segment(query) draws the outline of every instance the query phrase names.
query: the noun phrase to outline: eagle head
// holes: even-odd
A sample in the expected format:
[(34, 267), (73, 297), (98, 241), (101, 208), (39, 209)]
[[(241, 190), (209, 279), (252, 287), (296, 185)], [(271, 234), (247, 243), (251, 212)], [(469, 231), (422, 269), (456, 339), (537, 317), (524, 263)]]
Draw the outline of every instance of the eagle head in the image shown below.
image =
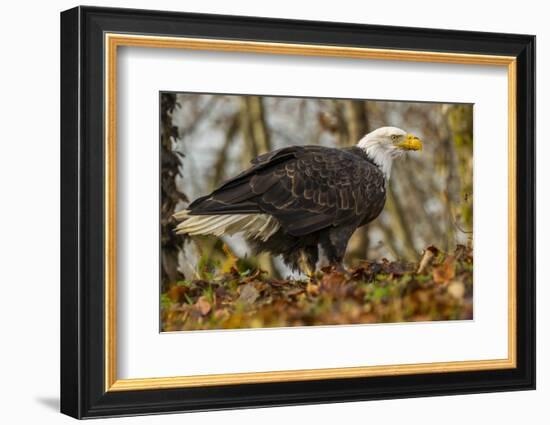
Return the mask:
[(393, 159), (401, 156), (408, 151), (415, 151), (422, 150), (422, 143), (419, 138), (399, 128), (387, 126), (379, 128), (369, 133), (360, 140), (357, 144), (358, 147), (364, 150), (367, 155), (382, 171), (388, 180), (389, 179)]

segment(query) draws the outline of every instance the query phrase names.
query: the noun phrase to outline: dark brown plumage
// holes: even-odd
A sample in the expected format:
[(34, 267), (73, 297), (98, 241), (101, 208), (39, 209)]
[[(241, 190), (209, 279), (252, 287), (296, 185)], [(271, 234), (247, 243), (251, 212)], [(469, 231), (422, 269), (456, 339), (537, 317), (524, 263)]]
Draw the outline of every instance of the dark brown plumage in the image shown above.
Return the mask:
[(282, 255), (285, 262), (295, 269), (299, 267), (300, 259), (303, 254), (309, 266), (313, 269), (319, 257), (318, 248), (321, 247), (331, 264), (340, 266), (349, 239), (356, 228), (371, 221), (379, 215), (384, 205), (386, 196), (384, 175), (363, 150), (357, 147), (339, 149), (316, 146), (292, 146), (262, 155), (254, 159), (250, 168), (224, 183), (210, 194), (195, 200), (187, 209), (188, 216), (209, 215), (265, 214), (274, 217), (280, 226), (267, 240), (249, 238), (256, 251), (268, 251), (276, 255)]

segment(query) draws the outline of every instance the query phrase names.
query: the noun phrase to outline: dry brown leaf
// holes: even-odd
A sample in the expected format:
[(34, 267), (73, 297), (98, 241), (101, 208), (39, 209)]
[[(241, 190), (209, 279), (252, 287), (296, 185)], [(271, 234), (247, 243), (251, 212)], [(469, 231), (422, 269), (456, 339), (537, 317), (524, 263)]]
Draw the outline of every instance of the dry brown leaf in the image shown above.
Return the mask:
[(447, 289), (447, 292), (454, 298), (458, 300), (463, 299), (465, 294), (465, 286), (463, 282), (457, 280), (453, 280), (449, 285)]
[(255, 302), (259, 296), (259, 292), (256, 288), (252, 283), (249, 283), (245, 285), (240, 289), (240, 294), (238, 300), (246, 304), (251, 304)]
[(197, 301), (195, 304), (195, 306), (197, 309), (203, 316), (208, 314), (212, 308), (210, 303), (206, 298), (205, 296), (201, 296)]
[(333, 273), (324, 274), (322, 279), (321, 282), (321, 286), (324, 287), (330, 287), (343, 284), (346, 282), (346, 278), (344, 274), (339, 272), (331, 272)]
[(310, 282), (309, 281), (306, 287), (306, 291), (309, 296), (317, 296), (319, 293), (319, 285), (314, 284)]
[(433, 268), (433, 276), (434, 282), (440, 284), (448, 282), (453, 279), (454, 279), (455, 275), (455, 256), (449, 255), (442, 264), (438, 266)]
[(467, 253), (467, 247), (463, 245), (459, 244), (456, 247), (454, 255), (457, 260), (461, 260), (463, 256)]
[(292, 297), (300, 294), (304, 292), (304, 289), (299, 287), (290, 287), (290, 289), (289, 289), (284, 292), (284, 295), (288, 297)]
[(390, 274), (395, 277), (399, 277), (408, 272), (410, 272), (414, 270), (414, 268), (411, 269), (410, 265), (406, 263), (402, 262), (391, 262), (393, 263), (386, 264), (384, 268), (384, 272)]
[(436, 255), (439, 253), (439, 249), (432, 245), (428, 247), (427, 247), (423, 254), (423, 255), (416, 273), (419, 274), (423, 273), (426, 269), (431, 263)]
[(183, 301), (185, 299), (184, 296), (188, 289), (182, 286), (172, 286), (167, 292), (167, 294), (171, 301), (175, 303), (179, 303)]

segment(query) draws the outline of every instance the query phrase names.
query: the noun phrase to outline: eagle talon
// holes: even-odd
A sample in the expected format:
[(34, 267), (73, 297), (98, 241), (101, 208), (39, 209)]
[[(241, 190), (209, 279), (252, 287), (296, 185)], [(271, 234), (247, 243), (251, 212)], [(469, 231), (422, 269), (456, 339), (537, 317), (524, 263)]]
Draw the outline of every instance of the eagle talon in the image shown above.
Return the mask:
[(302, 251), (300, 257), (300, 258), (302, 265), (302, 271), (305, 273), (309, 280), (313, 280), (315, 277), (315, 267), (311, 267), (310, 262), (309, 262), (306, 254)]

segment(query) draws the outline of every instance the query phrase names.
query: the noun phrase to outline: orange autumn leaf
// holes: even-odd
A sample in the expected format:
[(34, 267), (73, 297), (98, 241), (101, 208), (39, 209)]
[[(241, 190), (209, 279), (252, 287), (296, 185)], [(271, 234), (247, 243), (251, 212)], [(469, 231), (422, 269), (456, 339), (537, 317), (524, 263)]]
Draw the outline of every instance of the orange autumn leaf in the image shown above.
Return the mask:
[(329, 287), (338, 286), (343, 284), (346, 282), (346, 278), (344, 274), (340, 272), (334, 271), (332, 271), (329, 273), (324, 274), (321, 280), (321, 286), (331, 288)]
[(455, 256), (449, 255), (442, 264), (438, 266), (433, 268), (433, 276), (434, 282), (440, 284), (445, 283), (451, 280), (455, 277)]
[(312, 282), (308, 282), (306, 286), (306, 291), (309, 296), (315, 296), (319, 295), (319, 285), (313, 284)]
[(172, 302), (177, 303), (182, 302), (183, 299), (184, 301), (184, 296), (186, 292), (186, 288), (181, 286), (172, 286), (167, 292), (167, 294), (169, 298)]

